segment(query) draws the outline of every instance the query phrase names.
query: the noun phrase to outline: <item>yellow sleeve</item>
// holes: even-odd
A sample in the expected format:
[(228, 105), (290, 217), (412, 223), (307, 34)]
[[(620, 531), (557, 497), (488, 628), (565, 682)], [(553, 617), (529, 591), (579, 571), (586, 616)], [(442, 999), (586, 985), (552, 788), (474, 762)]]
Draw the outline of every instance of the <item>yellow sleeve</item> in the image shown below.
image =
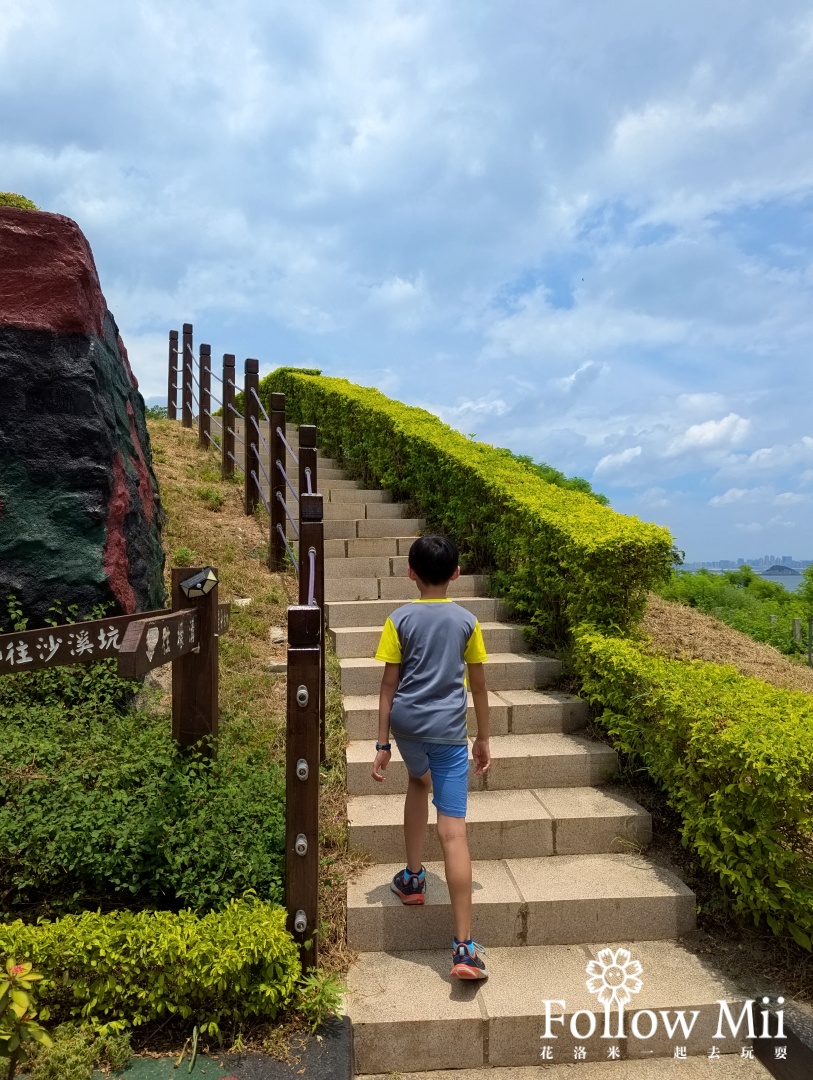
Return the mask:
[(474, 629), (468, 641), (464, 654), (464, 661), (467, 663), (481, 663), (486, 662), (488, 658), (480, 625), (478, 620), (476, 620)]
[(389, 663), (400, 664), (402, 659), (402, 650), (398, 635), (392, 620), (388, 617), (385, 623), (375, 655), (375, 659)]

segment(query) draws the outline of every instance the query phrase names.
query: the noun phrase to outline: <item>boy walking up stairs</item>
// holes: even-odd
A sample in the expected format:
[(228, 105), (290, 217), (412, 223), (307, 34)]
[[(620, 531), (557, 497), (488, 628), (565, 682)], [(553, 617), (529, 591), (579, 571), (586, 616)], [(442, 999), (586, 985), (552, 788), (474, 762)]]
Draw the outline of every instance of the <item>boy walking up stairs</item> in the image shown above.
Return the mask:
[[(694, 894), (677, 878), (642, 854), (651, 837), (651, 817), (637, 803), (606, 788), (618, 764), (612, 748), (584, 737), (587, 705), (570, 695), (545, 690), (560, 675), (560, 662), (527, 652), (521, 631), (501, 601), (489, 596), (484, 576), (454, 575), (446, 594), (479, 623), (488, 659), (489, 768), (470, 763), (465, 825), (472, 870), (471, 929), (456, 924), (455, 881), (447, 888), (447, 855), (435, 825), (443, 832), (442, 778), (429, 767), (437, 806), (415, 799), (420, 836), (425, 805), (429, 822), (423, 852), (408, 850), (404, 866), (404, 803), (412, 781), (424, 765), (411, 759), (393, 691), (390, 721), (396, 734), (382, 782), (371, 774), (371, 757), (385, 764), (373, 743), (386, 744), (386, 732), (378, 729), (382, 676), (388, 662), (374, 659), (387, 618), (416, 597), (416, 584), (408, 575), (408, 553), (426, 522), (408, 517), (387, 491), (363, 491), (329, 460), (319, 460), (319, 487), (325, 497), (327, 626), (339, 660), (349, 743), (346, 750), (350, 844), (374, 860), (347, 886), (347, 942), (359, 955), (349, 972), (345, 1007), (352, 1020), (358, 1074), (588, 1062), (587, 1075), (604, 1063), (639, 1057), (647, 1079), (679, 1061), (645, 1063), (647, 1058), (726, 1058), (708, 1062), (709, 1076), (767, 1075), (759, 1062), (740, 1058), (748, 1049), (743, 1033), (717, 1027), (722, 999), (738, 1018), (744, 997), (737, 987), (676, 942), (696, 925)], [(450, 940), (453, 933), (487, 943), (488, 979), (450, 977)], [(624, 1028), (618, 1039), (615, 1024), (623, 1000)], [(425, 903), (403, 903), (417, 888)], [(469, 694), (469, 723), (477, 721)], [(409, 628), (393, 617), (396, 632)]]

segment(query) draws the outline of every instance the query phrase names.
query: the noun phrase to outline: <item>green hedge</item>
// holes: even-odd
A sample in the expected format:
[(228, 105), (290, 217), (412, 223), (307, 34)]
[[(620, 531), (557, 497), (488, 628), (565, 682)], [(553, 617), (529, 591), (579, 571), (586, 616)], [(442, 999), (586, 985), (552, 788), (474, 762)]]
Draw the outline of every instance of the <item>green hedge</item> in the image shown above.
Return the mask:
[(649, 588), (668, 575), (674, 556), (672, 541), (667, 529), (613, 512), (588, 495), (549, 484), (508, 451), (469, 439), (424, 410), (393, 401), (376, 390), (361, 387), (346, 381), (282, 368), (262, 380), (260, 395), (266, 405), (271, 391), (284, 391), (289, 421), (318, 424), (320, 445), (365, 482), (390, 488), (397, 498), (409, 499), (431, 527), (452, 535), (460, 546), (468, 570), (489, 569), (495, 587), (532, 626), (537, 644), (567, 644), (572, 628), (584, 619), (603, 626), (627, 628), (640, 617)]
[(292, 1001), (301, 971), (297, 945), (285, 928), (286, 916), (284, 909), (250, 898), (231, 901), (223, 911), (200, 917), (189, 911), (85, 913), (35, 925), (18, 921), (0, 925), (0, 955), (31, 963), (48, 980), (37, 993), (39, 1005), (47, 1007), (54, 1021), (80, 1019), (120, 1029), (159, 1020), (171, 1015), (193, 1019), (206, 1034), (217, 1034), (224, 1023), (255, 1018), (272, 1019)]
[(809, 949), (813, 938), (813, 698), (807, 694), (776, 689), (757, 679), (741, 676), (733, 667), (666, 659), (646, 653), (631, 640), (608, 637), (592, 629), (579, 628), (574, 656), (583, 681), (583, 696), (604, 709), (600, 720), (619, 748), (644, 764), (682, 819), (682, 840), (697, 853), (703, 865), (717, 876), (734, 913), (750, 915), (758, 925), (763, 919), (776, 934), (788, 930), (799, 944)]
[(0, 192), (0, 206), (10, 206), (15, 208), (35, 211), (40, 208), (29, 199), (24, 196), (10, 192)]

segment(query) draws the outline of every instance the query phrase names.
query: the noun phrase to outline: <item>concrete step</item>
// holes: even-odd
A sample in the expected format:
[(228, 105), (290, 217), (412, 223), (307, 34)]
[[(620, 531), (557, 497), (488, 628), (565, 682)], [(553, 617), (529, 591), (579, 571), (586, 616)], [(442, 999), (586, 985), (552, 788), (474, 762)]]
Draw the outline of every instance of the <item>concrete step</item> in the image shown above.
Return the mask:
[[(676, 938), (696, 928), (695, 895), (679, 878), (642, 857), (624, 854), (600, 854), (473, 862), (473, 900), (472, 937), (487, 947), (524, 947), (622, 939), (630, 942)], [(361, 870), (347, 888), (347, 939), (349, 947), (364, 952), (448, 948), (453, 918), (442, 862), (426, 863), (427, 897), (424, 906), (406, 907), (389, 887), (393, 877), (404, 865), (400, 862), (374, 865)]]
[[(583, 787), (605, 783), (617, 770), (616, 752), (604, 744), (569, 734), (498, 735), (489, 741), (492, 759), (489, 770), (482, 776), (474, 776), (474, 763), (470, 760), (469, 791), (524, 790), (530, 788), (552, 788)], [(372, 754), (369, 740), (350, 742), (346, 748), (347, 788), (349, 795), (373, 795), (380, 790), (381, 784), (373, 779), (371, 772)], [(392, 758), (387, 769), (386, 789), (389, 794), (406, 793), (408, 775), (397, 746), (393, 743)]]
[[(406, 504), (398, 503), (388, 503), (368, 502), (359, 500), (349, 501), (337, 501), (323, 502), (323, 515), (325, 520), (350, 519), (362, 520), (371, 519), (402, 519)], [(397, 535), (402, 535), (401, 529)]]
[[(487, 595), (488, 579), (485, 575), (462, 575), (449, 583), (447, 594), (450, 598), (483, 596)], [(394, 599), (402, 602), (419, 598), (416, 585), (405, 576), (381, 579), (380, 599)]]
[[(365, 603), (338, 602), (327, 604), (327, 623), (333, 629), (348, 627), (376, 628), (380, 631), (387, 617), (404, 602), (398, 599), (386, 599), (363, 602)], [(481, 623), (499, 621), (509, 616), (509, 607), (503, 602), (492, 597), (456, 596), (455, 601), (478, 618)], [(460, 579), (464, 582), (470, 582), (471, 578), (467, 576)], [(408, 599), (415, 599), (417, 593), (413, 592)]]
[[(400, 537), (405, 533), (418, 532), (423, 529), (425, 523), (423, 519), (386, 519), (333, 518), (325, 520), (324, 535), (326, 539), (353, 539), (360, 538)], [(295, 536), (291, 523), (286, 519), (286, 535), (290, 542)]]
[(391, 566), (393, 559), (386, 556), (371, 556), (365, 557), (349, 558), (345, 557), (337, 558), (325, 558), (325, 577), (344, 578), (384, 577), (391, 576)]
[[(503, 691), (499, 693), (489, 691), (490, 732), (494, 737), (510, 734), (539, 734), (578, 731), (585, 726), (588, 716), (587, 703), (571, 695), (553, 691)], [(344, 697), (345, 724), (350, 741), (369, 740), (374, 742), (377, 736), (378, 694), (356, 696), (348, 695)], [(476, 734), (476, 726), (471, 696), (469, 693), (468, 726), (471, 737)]]
[[(489, 948), (487, 955), (489, 977), (487, 981), (463, 983), (449, 978), (451, 950), (361, 953), (348, 973), (345, 1009), (352, 1020), (357, 1074), (401, 1073), (406, 1061), (413, 1070), (456, 1070), (489, 1068), (488, 1077), (494, 1077), (493, 1067), (539, 1066), (542, 1050), (546, 1063), (568, 1063), (578, 1079), (584, 1066), (573, 1067), (575, 1048), (584, 1045), (588, 1062), (607, 1062), (609, 1046), (615, 1047), (621, 1058), (674, 1058), (676, 1044), (686, 1048), (687, 1055), (706, 1057), (714, 1044), (721, 1054), (738, 1054), (746, 1039), (732, 1038), (726, 1023), (720, 1039), (716, 1035), (723, 1000), (737, 1020), (746, 997), (731, 980), (712, 971), (709, 964), (677, 943), (664, 941), (629, 942), (604, 940), (596, 944), (529, 946), (525, 948)], [(596, 962), (605, 971), (618, 951), (626, 948), (642, 968), (640, 989), (624, 1010), (624, 1039), (604, 1039), (604, 1008), (587, 988), (588, 963)], [(592, 1015), (595, 1035), (584, 1037), (592, 1020), (582, 1012), (576, 1019), (575, 1034), (570, 1027), (573, 1016), (582, 1010)], [(623, 1062), (612, 1061), (607, 1070), (608, 1079), (622, 1075)], [(651, 1080), (662, 1072), (650, 1062), (640, 1080)], [(645, 1009), (655, 1015), (641, 1015), (637, 1028), (632, 1025), (632, 1015)], [(684, 1036), (675, 1010), (681, 1010), (689, 1034)], [(676, 1029), (671, 1037), (667, 1032), (661, 1010)], [(618, 1013), (613, 1008), (609, 1034), (614, 1034)], [(708, 1063), (708, 1076), (713, 1076), (720, 1061)], [(617, 960), (626, 965), (624, 952)]]
[[(561, 673), (561, 662), (551, 658), (529, 654), (507, 653), (495, 653), (490, 656), (486, 669), (486, 681), (489, 689), (498, 692), (502, 690), (533, 689), (554, 681)], [(353, 695), (361, 695), (378, 693), (384, 664), (371, 658), (352, 657), (340, 660), (342, 693)], [(328, 581), (326, 581), (326, 599), (351, 599), (351, 597), (328, 595)], [(371, 598), (360, 595), (359, 599)]]
[[(563, 855), (618, 852), (626, 853), (645, 846), (651, 838), (651, 816), (635, 802), (619, 794), (594, 787), (579, 788), (570, 787), (512, 791), (475, 791), (468, 796), (467, 833), (472, 858), (477, 860), (523, 858)], [(403, 853), (403, 795), (380, 794), (348, 797), (349, 842), (353, 848), (366, 853), (376, 862), (390, 862)], [(429, 828), (424, 858), (438, 861), (442, 856), (435, 829)], [(430, 800), (429, 813), (430, 826), (436, 822), (436, 811)]]
[(363, 502), (367, 504), (375, 503), (386, 504), (393, 504), (392, 496), (389, 491), (381, 489), (362, 489), (355, 486), (350, 487), (336, 486), (332, 482), (328, 488), (331, 502)]
[[(381, 633), (381, 627), (346, 627), (328, 630), (337, 655), (339, 658), (373, 656)], [(520, 625), (493, 621), (487, 621), (480, 624), (486, 648), (488, 653), (521, 652), (527, 647)], [(328, 561), (336, 564), (342, 560), (326, 560), (326, 577)]]

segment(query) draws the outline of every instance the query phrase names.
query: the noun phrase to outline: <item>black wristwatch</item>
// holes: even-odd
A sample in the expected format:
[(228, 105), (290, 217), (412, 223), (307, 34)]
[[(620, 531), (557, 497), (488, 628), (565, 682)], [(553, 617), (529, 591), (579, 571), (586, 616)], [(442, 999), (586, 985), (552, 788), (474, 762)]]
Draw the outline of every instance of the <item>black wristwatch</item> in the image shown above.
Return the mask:
[(380, 744), (377, 740), (375, 744), (376, 751), (391, 751), (391, 743), (387, 742), (388, 743)]

